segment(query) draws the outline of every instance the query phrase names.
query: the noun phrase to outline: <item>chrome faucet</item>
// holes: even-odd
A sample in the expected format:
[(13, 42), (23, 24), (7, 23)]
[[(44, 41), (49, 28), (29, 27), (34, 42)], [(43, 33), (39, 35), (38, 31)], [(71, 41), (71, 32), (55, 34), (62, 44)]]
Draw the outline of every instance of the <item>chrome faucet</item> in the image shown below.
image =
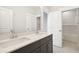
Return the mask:
[(16, 37), (16, 35), (14, 31), (15, 30), (10, 30), (10, 38), (12, 39)]

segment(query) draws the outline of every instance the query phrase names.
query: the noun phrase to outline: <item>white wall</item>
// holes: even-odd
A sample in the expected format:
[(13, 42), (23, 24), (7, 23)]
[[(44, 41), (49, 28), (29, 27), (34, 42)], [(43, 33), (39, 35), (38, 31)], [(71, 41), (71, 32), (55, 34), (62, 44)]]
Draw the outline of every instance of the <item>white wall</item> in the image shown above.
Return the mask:
[(76, 16), (76, 10), (73, 10), (69, 11), (63, 12), (63, 18), (62, 16), (63, 20), (62, 18), (63, 25), (76, 25), (77, 24), (76, 21), (77, 21)]
[(11, 6), (13, 7), (7, 6), (9, 7), (3, 7), (6, 8), (11, 9), (13, 12), (13, 21), (14, 27), (13, 25), (15, 32), (24, 32), (25, 30), (25, 21), (26, 15), (25, 14), (26, 10), (25, 7), (21, 7), (17, 6), (19, 7), (15, 6)]
[(43, 26), (42, 24), (43, 28), (43, 31), (46, 32), (47, 32), (47, 24), (48, 14), (44, 12), (43, 13)]
[(31, 14), (36, 16), (41, 14), (41, 10), (39, 6), (28, 6), (24, 7), (26, 8), (26, 14)]
[(36, 30), (36, 19), (34, 15), (30, 14), (26, 14), (26, 32), (35, 32)]
[(0, 33), (6, 33), (10, 32), (10, 29), (12, 29), (12, 10), (3, 8), (0, 7)]
[(30, 7), (26, 7), (26, 11), (27, 9), (26, 14), (26, 31), (29, 32), (35, 32), (36, 30), (36, 25), (37, 27), (36, 23), (36, 19), (37, 21), (36, 17), (39, 15), (41, 15), (41, 12), (40, 7), (34, 6), (35, 7), (31, 6)]
[(79, 8), (79, 6), (47, 6), (43, 7), (44, 9), (43, 10), (48, 13), (58, 11), (63, 11), (72, 9), (77, 8)]
[(13, 12), (13, 22), (14, 26), (13, 26), (15, 30), (15, 32), (25, 32), (26, 30), (25, 26), (26, 28), (26, 24), (28, 26), (26, 23), (26, 20), (27, 14), (31, 14), (35, 16), (38, 15), (40, 15), (40, 7), (34, 7), (26, 6), (28, 7), (23, 6), (25, 7), (21, 6), (7, 6), (5, 7), (4, 5), (4, 8), (7, 8), (12, 10)]
[(79, 39), (78, 40), (79, 36), (79, 9), (75, 9), (73, 10), (67, 11), (63, 13), (63, 28), (62, 26), (63, 30), (63, 39), (66, 40), (71, 41), (77, 43), (79, 43), (78, 41)]

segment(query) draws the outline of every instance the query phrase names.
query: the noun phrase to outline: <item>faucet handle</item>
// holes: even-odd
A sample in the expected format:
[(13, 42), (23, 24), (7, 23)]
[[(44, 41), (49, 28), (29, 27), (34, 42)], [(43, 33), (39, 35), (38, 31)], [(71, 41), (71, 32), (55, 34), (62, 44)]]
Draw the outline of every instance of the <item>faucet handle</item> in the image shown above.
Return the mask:
[(9, 31), (12, 33), (14, 33), (14, 30), (12, 29)]

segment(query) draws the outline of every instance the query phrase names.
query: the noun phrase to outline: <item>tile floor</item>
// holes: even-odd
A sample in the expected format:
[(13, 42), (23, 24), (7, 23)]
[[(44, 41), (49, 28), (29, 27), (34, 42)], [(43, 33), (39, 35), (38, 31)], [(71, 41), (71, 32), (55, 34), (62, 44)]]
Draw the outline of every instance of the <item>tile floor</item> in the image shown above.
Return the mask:
[(68, 41), (64, 41), (63, 43), (63, 47), (62, 48), (55, 46), (53, 46), (53, 52), (56, 53), (79, 53), (79, 47), (77, 43), (72, 42)]

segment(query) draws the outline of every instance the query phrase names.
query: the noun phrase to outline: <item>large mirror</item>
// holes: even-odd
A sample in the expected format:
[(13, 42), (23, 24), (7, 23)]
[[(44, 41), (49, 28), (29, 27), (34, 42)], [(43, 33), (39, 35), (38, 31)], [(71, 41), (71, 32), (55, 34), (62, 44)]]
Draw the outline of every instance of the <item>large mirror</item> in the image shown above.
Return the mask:
[(3, 37), (1, 38), (0, 39), (2, 40), (7, 38), (5, 37), (10, 38), (8, 37), (13, 38), (14, 34), (16, 35), (14, 36), (18, 35), (16, 36), (21, 35), (19, 33), (23, 34), (26, 33), (39, 32), (41, 29), (41, 10), (39, 6), (4, 6), (0, 7), (0, 37)]
[(13, 11), (11, 9), (3, 8), (5, 7), (0, 7), (0, 41), (1, 41), (8, 38), (9, 36), (10, 38), (10, 30), (13, 29)]

